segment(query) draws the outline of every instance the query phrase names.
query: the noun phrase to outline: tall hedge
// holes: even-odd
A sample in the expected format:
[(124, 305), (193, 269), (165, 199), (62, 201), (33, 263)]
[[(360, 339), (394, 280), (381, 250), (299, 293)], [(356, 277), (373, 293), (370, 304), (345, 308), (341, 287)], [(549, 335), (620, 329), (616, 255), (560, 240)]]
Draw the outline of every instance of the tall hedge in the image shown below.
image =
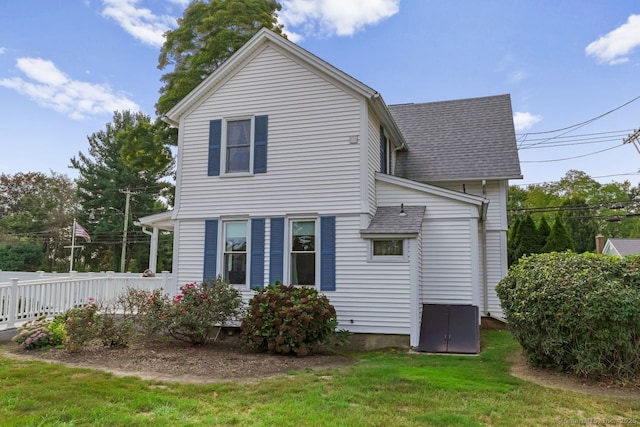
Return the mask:
[(537, 254), (522, 258), (518, 264), (511, 267), (508, 274), (498, 285), (496, 289), (507, 320), (515, 337), (522, 345), (526, 358), (531, 364), (571, 372), (580, 376), (597, 379), (613, 379), (623, 381), (640, 378), (640, 257), (618, 258), (592, 254), (569, 253)]

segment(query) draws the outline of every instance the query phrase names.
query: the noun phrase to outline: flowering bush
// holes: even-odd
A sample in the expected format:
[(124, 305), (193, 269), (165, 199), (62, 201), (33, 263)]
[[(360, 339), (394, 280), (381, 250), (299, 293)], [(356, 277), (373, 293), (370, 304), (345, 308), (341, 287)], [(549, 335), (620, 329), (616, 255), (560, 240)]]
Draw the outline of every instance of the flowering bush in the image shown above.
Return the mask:
[[(243, 309), (243, 305), (240, 292), (219, 277), (214, 281), (187, 284), (180, 287), (180, 292), (166, 310), (168, 332), (173, 338), (196, 345), (201, 345), (208, 341), (216, 329), (219, 333), (222, 327), (229, 321), (241, 316)], [(216, 340), (218, 335), (212, 339)]]
[(63, 316), (65, 320), (65, 328), (67, 335), (65, 342), (65, 346), (68, 351), (75, 352), (79, 351), (86, 345), (97, 338), (97, 327), (96, 322), (100, 308), (98, 304), (90, 297), (88, 304), (68, 310)]
[(334, 335), (337, 322), (336, 311), (325, 296), (318, 293), (316, 289), (308, 287), (285, 286), (280, 284), (275, 284), (267, 287), (256, 294), (250, 302), (248, 312), (241, 325), (243, 339), (248, 346), (259, 351), (266, 351), (284, 354), (292, 353), (298, 356), (307, 356), (326, 340)]
[(167, 311), (171, 304), (171, 302), (167, 294), (162, 294), (162, 289), (158, 289), (151, 291), (129, 288), (118, 300), (125, 313), (131, 313), (131, 320), (133, 325), (148, 335), (152, 335), (161, 332), (166, 331), (168, 324), (168, 315)]
[(46, 319), (44, 315), (38, 319), (27, 322), (18, 329), (18, 333), (12, 340), (20, 344), (26, 349), (36, 349), (47, 348), (62, 345), (65, 339), (64, 322), (62, 318), (55, 318), (54, 320)]

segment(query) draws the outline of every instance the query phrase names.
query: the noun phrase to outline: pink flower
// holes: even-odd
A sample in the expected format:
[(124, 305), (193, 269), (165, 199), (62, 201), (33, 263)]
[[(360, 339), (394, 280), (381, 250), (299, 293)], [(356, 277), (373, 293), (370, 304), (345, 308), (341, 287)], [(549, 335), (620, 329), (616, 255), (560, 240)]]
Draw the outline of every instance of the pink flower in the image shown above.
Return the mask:
[(73, 322), (73, 318), (72, 317), (68, 317), (67, 322), (67, 323), (71, 323)]
[(93, 302), (94, 300), (94, 298), (93, 297), (89, 297), (88, 300), (88, 302)]

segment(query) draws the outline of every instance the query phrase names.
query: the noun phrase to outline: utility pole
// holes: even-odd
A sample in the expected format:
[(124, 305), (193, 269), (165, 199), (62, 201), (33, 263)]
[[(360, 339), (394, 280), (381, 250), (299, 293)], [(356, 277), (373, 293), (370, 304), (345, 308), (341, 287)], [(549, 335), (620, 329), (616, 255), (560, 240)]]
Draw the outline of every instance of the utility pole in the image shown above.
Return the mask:
[(640, 155), (640, 146), (639, 148), (640, 140), (640, 129), (636, 129), (633, 133), (629, 135), (623, 140), (623, 144), (632, 143), (636, 149), (639, 153)]
[(126, 253), (127, 235), (129, 212), (130, 202), (130, 198), (132, 194), (138, 194), (130, 191), (128, 188), (127, 190), (119, 190), (126, 195), (124, 218), (123, 234), (122, 241), (121, 259), (120, 268), (120, 272), (125, 273)]

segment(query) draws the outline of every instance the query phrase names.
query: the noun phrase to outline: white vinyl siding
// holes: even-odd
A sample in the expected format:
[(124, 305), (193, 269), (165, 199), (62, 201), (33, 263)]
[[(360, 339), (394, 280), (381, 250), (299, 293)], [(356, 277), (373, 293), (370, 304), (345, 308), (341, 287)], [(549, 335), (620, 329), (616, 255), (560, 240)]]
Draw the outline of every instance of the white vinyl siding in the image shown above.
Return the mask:
[(367, 193), (368, 207), (367, 212), (371, 215), (375, 214), (376, 204), (376, 183), (375, 176), (380, 168), (380, 123), (371, 109), (368, 109), (368, 125), (367, 146), (368, 150), (367, 167)]
[[(480, 310), (483, 315), (489, 313), (493, 316), (502, 317), (503, 315), (499, 300), (495, 291), (495, 287), (498, 283), (507, 273), (507, 259), (506, 244), (508, 227), (506, 213), (508, 182), (504, 181), (487, 181), (484, 190), (485, 197), (490, 200), (488, 208), (485, 227), (486, 231), (486, 243), (487, 299), (488, 305), (484, 308), (484, 299), (481, 295), (481, 303)], [(480, 196), (484, 195), (481, 181), (438, 183), (442, 187), (458, 191), (465, 189), (466, 193)], [(484, 281), (482, 268), (480, 280)], [(479, 252), (482, 254), (482, 247)]]
[(470, 235), (471, 231), (469, 220), (458, 219), (460, 220), (444, 220), (424, 221), (422, 231), (423, 236), (422, 245), (422, 252), (423, 260), (421, 281), (422, 285), (422, 303), (439, 304), (475, 304), (473, 287), (479, 285), (473, 275), (474, 270), (472, 250)]
[[(333, 213), (360, 212), (360, 144), (350, 144), (349, 135), (358, 135), (360, 131), (361, 100), (310, 71), (272, 47), (267, 47), (262, 50), (188, 114), (181, 123), (182, 139), (182, 160), (179, 186), (180, 198), (178, 218), (205, 218), (213, 212), (220, 215), (241, 213), (252, 215), (275, 215), (285, 213), (316, 213), (330, 206)], [(209, 121), (217, 118), (240, 117), (247, 115), (269, 115), (267, 173), (251, 176), (207, 176), (207, 166)]]

